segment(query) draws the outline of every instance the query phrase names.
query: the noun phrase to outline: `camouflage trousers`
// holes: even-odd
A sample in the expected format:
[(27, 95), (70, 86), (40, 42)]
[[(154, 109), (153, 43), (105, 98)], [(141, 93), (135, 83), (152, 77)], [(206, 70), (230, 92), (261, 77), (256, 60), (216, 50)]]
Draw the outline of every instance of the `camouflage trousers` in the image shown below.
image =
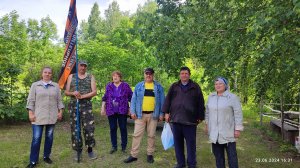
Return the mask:
[[(80, 119), (79, 121), (83, 136), (84, 136), (85, 144), (88, 147), (94, 147), (95, 145), (94, 132), (95, 128), (94, 123), (94, 116), (92, 112), (92, 102), (87, 100), (80, 100), (79, 103), (79, 109)], [(77, 124), (76, 111), (77, 107), (76, 106), (76, 101), (71, 101), (69, 104), (70, 121), (71, 131), (72, 148), (77, 151), (79, 150), (82, 151), (82, 146), (83, 146), (81, 133), (79, 136), (79, 141), (77, 137), (77, 133), (76, 122)]]

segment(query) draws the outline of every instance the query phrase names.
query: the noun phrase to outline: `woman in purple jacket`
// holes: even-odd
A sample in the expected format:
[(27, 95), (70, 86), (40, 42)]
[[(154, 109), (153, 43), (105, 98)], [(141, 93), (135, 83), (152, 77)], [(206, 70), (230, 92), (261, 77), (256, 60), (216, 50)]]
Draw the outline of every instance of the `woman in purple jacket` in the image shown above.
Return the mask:
[(112, 147), (110, 154), (112, 154), (117, 151), (117, 128), (119, 124), (121, 136), (121, 143), (122, 151), (125, 152), (127, 144), (127, 116), (129, 113), (129, 103), (131, 100), (132, 95), (132, 91), (130, 87), (126, 82), (122, 81), (122, 75), (119, 71), (116, 71), (112, 72), (112, 81), (107, 84), (105, 93), (102, 99), (102, 102), (101, 115), (107, 115), (108, 117), (110, 128), (110, 132)]

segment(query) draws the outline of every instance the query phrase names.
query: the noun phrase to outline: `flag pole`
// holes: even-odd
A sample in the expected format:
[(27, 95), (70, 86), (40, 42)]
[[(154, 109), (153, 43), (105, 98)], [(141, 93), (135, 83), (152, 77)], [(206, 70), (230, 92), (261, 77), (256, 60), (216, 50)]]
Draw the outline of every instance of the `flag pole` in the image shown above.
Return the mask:
[[(64, 36), (63, 42), (66, 44), (65, 48), (61, 71), (60, 70), (59, 78), (58, 82), (61, 89), (63, 89), (64, 88), (68, 78), (70, 74), (76, 75), (75, 89), (74, 90), (78, 92), (79, 91), (78, 80), (78, 52), (77, 48), (78, 48), (77, 38), (78, 23), (76, 7), (76, 0), (70, 0), (70, 4), (67, 18)], [(75, 116), (74, 120), (77, 120), (73, 123), (70, 123), (74, 126), (75, 124), (75, 131), (74, 129), (75, 135), (73, 136), (72, 134), (72, 144), (73, 142), (73, 137), (75, 140), (75, 145), (74, 147), (77, 152), (75, 154), (75, 159), (77, 158), (78, 163), (80, 162), (80, 158), (82, 150), (82, 146), (79, 146), (79, 144), (82, 144), (81, 133), (81, 131), (80, 126), (81, 128), (79, 105), (79, 99), (76, 98), (76, 107)]]
[[(80, 127), (80, 121), (79, 104), (79, 100), (77, 97), (76, 104), (76, 118), (77, 118), (76, 122), (77, 138), (77, 162), (80, 163), (80, 156), (82, 151), (80, 151), (79, 146), (81, 140), (80, 137), (81, 132), (79, 131), (81, 130)], [(76, 91), (79, 91), (78, 86), (78, 79), (79, 81), (78, 76), (78, 54), (77, 50), (78, 52), (77, 45), (78, 47), (77, 42), (78, 44), (77, 39), (77, 27), (75, 31), (76, 35)]]
[[(76, 81), (75, 84), (75, 91), (77, 92), (79, 91), (78, 80), (79, 82), (78, 73), (78, 41), (77, 43), (78, 36), (77, 38), (78, 23), (76, 7), (76, 0), (70, 0), (70, 4), (67, 18), (65, 31), (64, 38), (64, 42), (66, 45), (63, 59), (62, 64), (61, 73), (60, 71), (59, 79), (58, 83), (59, 83), (61, 89), (64, 88), (66, 82), (70, 74), (75, 74)], [(75, 158), (77, 158), (77, 162), (79, 163), (82, 150), (82, 146), (78, 145), (82, 143), (81, 135), (81, 131), (80, 126), (81, 128), (79, 105), (79, 100), (80, 99), (76, 98), (76, 107), (75, 118), (76, 122), (74, 123), (70, 123), (75, 125), (75, 133), (74, 137), (75, 141), (76, 154)]]

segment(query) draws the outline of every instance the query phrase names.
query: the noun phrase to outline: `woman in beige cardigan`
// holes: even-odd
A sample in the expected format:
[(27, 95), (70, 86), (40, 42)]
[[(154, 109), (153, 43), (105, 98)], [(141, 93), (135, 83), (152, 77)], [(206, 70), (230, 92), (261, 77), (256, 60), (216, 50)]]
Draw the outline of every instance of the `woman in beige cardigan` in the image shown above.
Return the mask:
[(30, 159), (30, 164), (26, 167), (31, 168), (35, 167), (38, 161), (39, 155), (40, 145), (42, 137), (43, 129), (45, 126), (45, 134), (44, 155), (43, 159), (46, 163), (50, 164), (53, 162), (50, 158), (51, 151), (53, 140), (53, 135), (55, 124), (57, 120), (61, 120), (62, 116), (62, 111), (64, 107), (62, 100), (60, 91), (59, 87), (57, 83), (51, 81), (52, 77), (52, 69), (49, 67), (44, 67), (42, 70), (42, 79), (39, 81), (33, 83), (30, 89), (27, 101), (27, 105), (26, 107), (29, 113), (29, 119), (32, 125), (32, 133), (33, 133), (31, 146)]

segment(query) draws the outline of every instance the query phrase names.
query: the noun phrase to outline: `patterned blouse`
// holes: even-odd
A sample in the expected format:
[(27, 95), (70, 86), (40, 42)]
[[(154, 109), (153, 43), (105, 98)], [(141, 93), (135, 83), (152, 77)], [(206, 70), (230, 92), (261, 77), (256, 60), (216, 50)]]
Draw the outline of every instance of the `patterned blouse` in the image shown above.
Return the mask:
[(102, 99), (103, 102), (106, 102), (106, 115), (109, 116), (116, 114), (127, 114), (129, 109), (129, 103), (131, 100), (132, 95), (132, 91), (129, 85), (125, 82), (121, 82), (121, 84), (117, 87), (112, 83), (114, 82), (109, 82), (106, 87), (106, 91)]

